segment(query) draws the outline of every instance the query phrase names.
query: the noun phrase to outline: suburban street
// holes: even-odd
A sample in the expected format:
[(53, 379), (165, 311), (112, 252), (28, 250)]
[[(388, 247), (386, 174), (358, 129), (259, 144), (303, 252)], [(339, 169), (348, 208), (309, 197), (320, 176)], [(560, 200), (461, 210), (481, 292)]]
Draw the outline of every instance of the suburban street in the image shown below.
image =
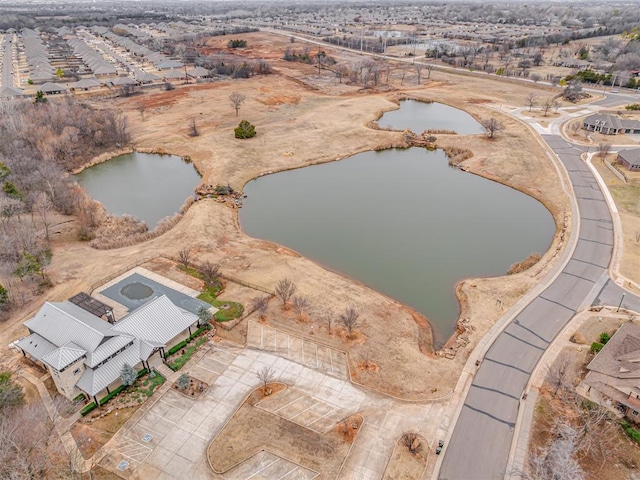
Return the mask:
[[(580, 157), (585, 148), (571, 144), (559, 135), (542, 134), (542, 138), (557, 155), (567, 172), (573, 188), (580, 221), (576, 222), (577, 242), (569, 260), (549, 286), (520, 311), (497, 337), (482, 360), (473, 379), (445, 453), (439, 476), (441, 480), (466, 479), (502, 479), (513, 473), (506, 470), (522, 397), (532, 372), (552, 340), (577, 312), (594, 304), (618, 305), (623, 299), (624, 290), (610, 280), (608, 268), (612, 259), (614, 240), (613, 220), (605, 198), (590, 168)], [(640, 299), (626, 291), (623, 305), (636, 310), (640, 307)], [(611, 96), (599, 102), (601, 106), (612, 106), (630, 100), (625, 97)]]
[(13, 76), (13, 65), (11, 47), (10, 39), (13, 38), (11, 34), (5, 34), (0, 45), (0, 55), (2, 55), (2, 74), (0, 80), (0, 88), (9, 87), (14, 87)]

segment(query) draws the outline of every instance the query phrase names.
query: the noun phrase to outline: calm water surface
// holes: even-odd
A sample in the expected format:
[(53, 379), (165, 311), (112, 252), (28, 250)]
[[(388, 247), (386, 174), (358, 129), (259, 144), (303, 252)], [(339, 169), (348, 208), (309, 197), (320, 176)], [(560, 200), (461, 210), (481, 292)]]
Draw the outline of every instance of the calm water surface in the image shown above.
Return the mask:
[(345, 160), (266, 176), (249, 182), (243, 190), (248, 197), (238, 216), (246, 234), (287, 246), (329, 267), (359, 280), (425, 314), (433, 324), (437, 341), (442, 342), (453, 333), (459, 312), (459, 305), (454, 294), (454, 285), (463, 278), (503, 275), (510, 265), (527, 257), (531, 252), (546, 252), (556, 228), (550, 213), (533, 198), (497, 183), (449, 167), (446, 156), (440, 151), (431, 152), (420, 148), (363, 153)]
[(409, 129), (417, 133), (421, 133), (426, 130), (451, 130), (461, 135), (465, 134), (480, 134), (486, 131), (479, 122), (467, 112), (439, 103), (426, 103), (413, 100), (405, 100), (400, 102), (400, 109), (384, 113), (378, 122), (379, 127), (396, 130), (402, 130)]
[(184, 161), (180, 156), (149, 154), (134, 152), (133, 153), (119, 156), (85, 170), (76, 176), (77, 181), (88, 193), (93, 198), (101, 202), (109, 213), (120, 215), (128, 214), (146, 222), (149, 229), (153, 229), (161, 219), (176, 214), (187, 198), (194, 195), (194, 189), (200, 182), (200, 178), (193, 165)]

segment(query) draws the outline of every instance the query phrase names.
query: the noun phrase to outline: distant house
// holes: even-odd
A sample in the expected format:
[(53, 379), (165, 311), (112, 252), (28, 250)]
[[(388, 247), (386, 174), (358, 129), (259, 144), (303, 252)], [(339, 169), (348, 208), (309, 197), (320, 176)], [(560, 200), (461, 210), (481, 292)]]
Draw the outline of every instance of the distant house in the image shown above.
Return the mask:
[(640, 326), (629, 322), (622, 325), (590, 363), (587, 367), (588, 373), (578, 387), (578, 391), (583, 397), (617, 412), (627, 415), (634, 420), (640, 416)]
[(622, 165), (630, 171), (640, 171), (640, 147), (635, 149), (625, 149), (619, 151), (617, 159), (618, 163)]
[(206, 69), (202, 67), (199, 66), (187, 71), (187, 75), (192, 78), (198, 79), (201, 78), (206, 78), (210, 76), (210, 72)]
[(157, 353), (164, 359), (164, 349), (177, 344), (197, 329), (198, 316), (177, 306), (165, 295), (156, 297), (134, 310), (118, 321), (114, 318), (112, 309), (107, 305), (85, 294), (80, 294), (64, 302), (46, 302), (35, 316), (23, 323), (30, 333), (15, 344), (25, 355), (49, 371), (59, 392), (70, 400), (83, 393), (97, 401), (99, 397), (121, 384), (120, 373), (125, 363), (135, 367), (149, 368), (149, 358)]
[(583, 120), (582, 127), (583, 129), (607, 135), (614, 135), (623, 133), (634, 134), (640, 134), (640, 121), (623, 119), (615, 115), (603, 114), (595, 114), (587, 117)]
[(155, 65), (158, 70), (168, 70), (173, 69), (180, 68), (184, 67), (182, 63), (178, 61), (170, 59), (159, 62)]
[(48, 95), (51, 94), (57, 94), (65, 92), (69, 92), (67, 88), (57, 83), (49, 82), (48, 83), (44, 83), (38, 90), (43, 92), (43, 93)]
[(87, 79), (82, 79), (77, 82), (73, 84), (73, 88), (77, 90), (88, 90), (92, 88), (99, 88), (101, 85), (101, 83), (95, 79), (89, 78), (85, 78)]

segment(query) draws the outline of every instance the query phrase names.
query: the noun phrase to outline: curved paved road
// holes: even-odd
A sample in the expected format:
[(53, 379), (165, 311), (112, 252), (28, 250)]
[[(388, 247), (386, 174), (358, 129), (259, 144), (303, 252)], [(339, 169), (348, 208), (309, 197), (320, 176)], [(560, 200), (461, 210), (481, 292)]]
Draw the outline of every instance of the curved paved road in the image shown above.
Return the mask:
[[(577, 311), (596, 303), (618, 304), (622, 296), (622, 289), (610, 281), (607, 270), (612, 257), (614, 239), (612, 218), (604, 196), (589, 168), (580, 158), (583, 149), (568, 142), (558, 135), (541, 135), (561, 160), (568, 173), (574, 190), (579, 212), (579, 236), (572, 256), (555, 280), (514, 318), (489, 349), (475, 375), (448, 445), (439, 475), (440, 480), (504, 479), (506, 473), (507, 463), (522, 394), (537, 363), (553, 339)], [(624, 303), (628, 306), (640, 306), (640, 300), (627, 292)]]

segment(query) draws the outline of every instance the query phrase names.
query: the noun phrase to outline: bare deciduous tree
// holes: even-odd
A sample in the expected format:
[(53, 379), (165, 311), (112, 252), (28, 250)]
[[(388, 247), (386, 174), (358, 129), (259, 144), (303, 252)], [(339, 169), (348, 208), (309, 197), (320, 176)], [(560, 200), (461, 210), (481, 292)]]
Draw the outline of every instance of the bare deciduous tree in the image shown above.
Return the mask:
[(308, 302), (306, 298), (301, 296), (297, 296), (292, 299), (292, 305), (293, 309), (297, 316), (299, 320), (302, 320), (306, 311), (308, 307)]
[(420, 85), (421, 81), (421, 73), (424, 67), (424, 65), (417, 63), (413, 65), (416, 72), (417, 78), (417, 84)]
[(490, 117), (492, 118), (482, 120), (481, 122), (482, 126), (486, 129), (488, 138), (493, 139), (496, 133), (502, 130), (504, 127), (502, 123), (494, 117)]
[(355, 307), (351, 306), (346, 308), (344, 313), (340, 315), (340, 319), (342, 323), (348, 331), (349, 336), (352, 336), (355, 329), (358, 324), (358, 320), (359, 316), (360, 316)]
[(237, 92), (233, 92), (229, 97), (229, 99), (236, 113), (236, 116), (238, 116), (239, 110), (245, 101), (246, 100), (246, 96)]
[(41, 191), (37, 196), (33, 204), (32, 209), (39, 217), (43, 225), (45, 232), (45, 239), (48, 241), (50, 238), (49, 233), (49, 229), (51, 221), (51, 213), (53, 212), (54, 208), (53, 204), (47, 194)]
[(255, 311), (257, 311), (261, 319), (265, 319), (268, 306), (269, 297), (257, 297), (252, 300), (252, 305)]
[(543, 104), (542, 103), (542, 108), (543, 114), (545, 117), (547, 116), (549, 111), (552, 107), (554, 102), (553, 98), (547, 98)]
[(188, 136), (193, 137), (199, 136), (199, 132), (197, 127), (196, 118), (193, 116), (189, 118), (189, 131)]
[(530, 478), (537, 480), (554, 480), (558, 479), (569, 480), (584, 480), (585, 474), (580, 465), (575, 457), (576, 439), (576, 432), (570, 428), (565, 428), (558, 431), (557, 436), (552, 442), (538, 452), (531, 455), (529, 463), (530, 469)]
[(526, 101), (529, 108), (529, 111), (531, 111), (534, 106), (535, 106), (537, 97), (533, 92), (530, 92), (527, 97)]
[(286, 278), (277, 283), (275, 290), (276, 296), (281, 300), (283, 307), (287, 308), (286, 307), (290, 299), (298, 288), (290, 279)]
[(218, 282), (218, 278), (220, 274), (220, 266), (217, 264), (209, 261), (205, 261), (199, 269), (202, 275), (202, 278), (206, 285), (213, 285)]
[(256, 375), (262, 384), (263, 391), (267, 396), (268, 392), (267, 385), (272, 382), (275, 374), (274, 368), (266, 366), (257, 371)]
[(565, 353), (561, 353), (551, 365), (547, 369), (546, 374), (546, 378), (552, 389), (553, 396), (556, 396), (559, 390), (569, 386), (568, 384), (572, 370), (572, 366), (571, 357)]
[(601, 142), (603, 143), (598, 144), (598, 153), (601, 158), (605, 158), (608, 154), (611, 148), (611, 144), (610, 144), (606, 142)]
[(407, 72), (407, 69), (403, 67), (405, 66), (400, 66), (399, 69), (399, 74), (401, 82), (400, 85), (402, 86), (404, 82), (405, 77)]
[(571, 131), (572, 131), (574, 135), (576, 135), (582, 127), (582, 122), (580, 121), (576, 121), (571, 124)]
[(185, 248), (180, 249), (178, 253), (178, 257), (180, 262), (184, 268), (185, 272), (188, 271), (189, 265), (190, 267), (191, 255), (191, 249), (187, 247), (183, 247)]
[[(13, 409), (10, 414), (0, 415), (0, 478), (14, 479), (31, 478), (77, 478), (77, 472), (73, 472), (65, 459), (67, 454), (56, 432), (56, 424), (49, 416), (43, 402), (35, 401), (24, 406)], [(54, 407), (60, 407), (59, 402), (54, 399)]]
[(536, 83), (541, 80), (542, 76), (536, 73), (532, 73), (530, 77), (533, 82)]

